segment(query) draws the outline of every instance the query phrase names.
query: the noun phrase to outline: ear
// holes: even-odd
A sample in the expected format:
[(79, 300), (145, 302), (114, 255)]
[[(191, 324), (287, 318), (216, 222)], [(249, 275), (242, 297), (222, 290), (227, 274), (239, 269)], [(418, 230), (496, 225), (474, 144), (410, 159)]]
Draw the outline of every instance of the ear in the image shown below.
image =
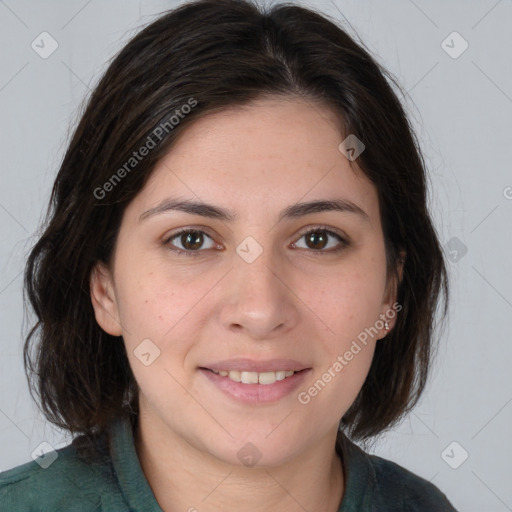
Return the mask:
[(395, 273), (394, 271), (389, 277), (387, 285), (386, 294), (383, 303), (380, 318), (385, 321), (387, 320), (389, 327), (389, 331), (383, 330), (383, 337), (385, 337), (394, 327), (398, 313), (402, 308), (402, 306), (396, 307), (396, 301), (398, 293), (398, 288), (403, 278), (403, 271), (406, 257), (406, 253), (403, 249), (399, 254)]
[(119, 318), (119, 313), (113, 285), (113, 279), (110, 271), (104, 263), (98, 262), (91, 272), (90, 279), (90, 291), (92, 304), (95, 312), (95, 317), (97, 322), (104, 331), (113, 336), (121, 336), (123, 331)]

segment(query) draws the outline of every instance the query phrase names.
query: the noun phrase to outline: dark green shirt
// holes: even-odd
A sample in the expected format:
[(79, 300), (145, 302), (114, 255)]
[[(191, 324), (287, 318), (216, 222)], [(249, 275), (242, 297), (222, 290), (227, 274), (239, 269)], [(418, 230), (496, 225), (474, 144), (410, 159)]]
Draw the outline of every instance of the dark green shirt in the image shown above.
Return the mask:
[[(135, 447), (131, 422), (127, 419), (113, 423), (109, 441), (105, 435), (98, 444), (98, 453), (103, 459), (87, 463), (77, 454), (75, 440), (69, 445), (56, 451), (57, 458), (45, 469), (35, 460), (0, 473), (0, 512), (7, 512), (73, 512), (77, 511), (98, 512), (150, 512), (161, 511), (142, 470)], [(456, 511), (442, 492), (434, 485), (394, 463), (374, 455), (369, 455), (340, 432), (336, 444), (337, 453), (342, 454), (346, 476), (345, 491), (339, 512), (365, 512), (408, 511), (443, 512)], [(189, 505), (201, 511), (201, 504), (198, 498), (198, 503)], [(237, 504), (226, 504), (231, 509)]]

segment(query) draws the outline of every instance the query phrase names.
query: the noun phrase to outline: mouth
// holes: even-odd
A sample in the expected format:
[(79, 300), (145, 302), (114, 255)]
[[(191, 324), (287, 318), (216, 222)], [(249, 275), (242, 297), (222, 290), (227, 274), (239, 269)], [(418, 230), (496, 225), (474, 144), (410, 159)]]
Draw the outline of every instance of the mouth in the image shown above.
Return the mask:
[(202, 370), (206, 370), (237, 383), (248, 384), (255, 384), (270, 385), (276, 382), (282, 381), (291, 377), (295, 374), (306, 371), (308, 369), (296, 370), (290, 370), (264, 371), (260, 372), (239, 370), (215, 370), (208, 368), (199, 368)]
[(292, 363), (288, 361), (285, 365), (289, 367), (285, 369), (273, 363), (274, 369), (268, 370), (266, 364), (255, 363), (251, 366), (259, 366), (258, 371), (246, 368), (251, 365), (230, 364), (231, 369), (220, 369), (226, 368), (225, 363), (219, 364), (216, 368), (198, 367), (199, 372), (206, 378), (207, 385), (212, 387), (236, 402), (251, 405), (260, 405), (276, 403), (285, 398), (292, 395), (299, 387), (304, 385), (305, 381), (312, 371), (312, 368), (305, 368), (299, 364), (295, 365), (297, 369), (292, 369)]

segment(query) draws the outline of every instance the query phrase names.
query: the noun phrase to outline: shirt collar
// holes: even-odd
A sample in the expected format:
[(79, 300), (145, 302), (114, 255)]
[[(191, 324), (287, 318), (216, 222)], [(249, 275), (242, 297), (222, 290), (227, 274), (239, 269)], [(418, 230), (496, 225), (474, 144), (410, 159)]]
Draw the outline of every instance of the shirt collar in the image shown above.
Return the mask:
[(127, 418), (123, 418), (115, 421), (112, 426), (112, 434), (110, 438), (110, 450), (113, 464), (123, 496), (132, 510), (139, 512), (163, 512), (155, 498), (151, 488), (144, 474), (135, 448), (134, 433), (131, 421)]
[(369, 457), (360, 447), (353, 442), (340, 430), (337, 435), (336, 446), (336, 450), (342, 461), (343, 465), (345, 485), (343, 497), (339, 512), (358, 512), (362, 510), (383, 510), (383, 508), (379, 509), (376, 500), (378, 495), (377, 491), (378, 485), (375, 470), (370, 462)]

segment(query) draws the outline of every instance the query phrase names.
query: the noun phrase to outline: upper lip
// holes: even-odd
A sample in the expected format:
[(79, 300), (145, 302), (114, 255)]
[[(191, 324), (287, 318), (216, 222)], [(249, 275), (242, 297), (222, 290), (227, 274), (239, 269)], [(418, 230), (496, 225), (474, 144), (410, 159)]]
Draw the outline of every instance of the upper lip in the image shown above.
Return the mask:
[(276, 359), (261, 361), (245, 358), (235, 358), (227, 360), (210, 363), (201, 367), (204, 368), (217, 371), (249, 371), (254, 372), (277, 371), (281, 370), (288, 371), (299, 371), (310, 368), (308, 366), (298, 361), (289, 359)]

